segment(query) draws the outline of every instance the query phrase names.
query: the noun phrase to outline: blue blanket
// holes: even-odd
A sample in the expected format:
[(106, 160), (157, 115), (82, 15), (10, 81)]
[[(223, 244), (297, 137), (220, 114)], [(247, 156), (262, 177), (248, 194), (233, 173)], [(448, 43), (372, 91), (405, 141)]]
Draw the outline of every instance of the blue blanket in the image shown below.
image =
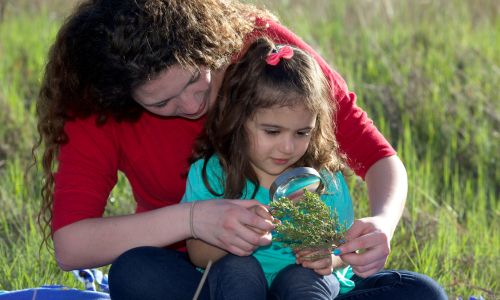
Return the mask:
[[(71, 271), (77, 280), (84, 284), (84, 290), (82, 290), (71, 288), (61, 285), (45, 285), (40, 287), (23, 289), (22, 290), (6, 291), (0, 290), (0, 300), (109, 300), (110, 298), (109, 294), (108, 279), (107, 275), (96, 269), (84, 269)], [(102, 292), (97, 291), (96, 285), (102, 291)]]
[(48, 285), (42, 287), (11, 291), (0, 291), (0, 300), (71, 300), (109, 300), (110, 298), (109, 294), (101, 292), (74, 289), (59, 285)]

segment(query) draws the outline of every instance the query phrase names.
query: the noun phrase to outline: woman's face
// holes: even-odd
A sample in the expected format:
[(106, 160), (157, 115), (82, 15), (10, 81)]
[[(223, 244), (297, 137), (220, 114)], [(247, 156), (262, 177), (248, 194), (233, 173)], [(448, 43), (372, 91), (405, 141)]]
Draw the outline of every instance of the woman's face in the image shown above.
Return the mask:
[(136, 88), (133, 94), (133, 98), (148, 111), (161, 116), (172, 117), (182, 117), (188, 119), (197, 119), (204, 115), (215, 98), (219, 84), (217, 79), (214, 84), (212, 73), (208, 68), (201, 67), (198, 69), (185, 69), (178, 65), (174, 65), (161, 73), (155, 78)]

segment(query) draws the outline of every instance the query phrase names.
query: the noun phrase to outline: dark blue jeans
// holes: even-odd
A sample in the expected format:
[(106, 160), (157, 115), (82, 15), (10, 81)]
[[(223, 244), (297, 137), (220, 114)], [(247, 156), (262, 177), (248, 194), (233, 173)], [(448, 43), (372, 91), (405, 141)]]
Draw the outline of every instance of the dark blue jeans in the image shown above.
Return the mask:
[(243, 300), (273, 299), (302, 300), (306, 299), (329, 300), (333, 299), (339, 292), (340, 288), (339, 283), (334, 275), (324, 276), (319, 275), (312, 270), (304, 268), (298, 265), (290, 265), (279, 272), (274, 279), (270, 288), (268, 289), (264, 273), (258, 261), (253, 256), (241, 257), (228, 254), (217, 262), (212, 268), (208, 275), (211, 299), (224, 300), (234, 299)]
[[(129, 250), (118, 257), (112, 265), (109, 272), (109, 283), (111, 299), (116, 300), (132, 299), (143, 300), (156, 299), (191, 300), (201, 279), (202, 275), (189, 260), (186, 253), (179, 252), (174, 250), (152, 247), (140, 247)], [(202, 300), (209, 299), (209, 295), (206, 283), (198, 299)]]
[[(144, 300), (153, 299), (192, 299), (202, 275), (190, 262), (186, 254), (173, 250), (151, 247), (140, 247), (128, 251), (123, 254), (113, 263), (109, 273), (109, 281), (111, 298), (115, 300), (124, 299), (140, 299)], [(356, 288), (347, 294), (341, 295), (334, 299), (351, 300), (374, 299), (405, 299), (447, 300), (447, 296), (441, 287), (432, 279), (424, 275), (407, 271), (383, 271), (364, 279), (355, 276)], [(208, 277), (209, 284), (205, 283), (199, 298), (201, 300), (210, 299), (210, 291), (217, 297), (220, 292), (218, 287), (223, 285), (215, 274), (224, 274), (227, 279), (231, 277), (239, 284), (228, 288), (236, 291), (247, 290), (251, 293), (259, 293), (260, 287), (253, 290), (253, 286), (267, 287), (260, 265), (255, 265), (252, 261), (253, 257), (249, 257), (249, 271), (255, 270), (257, 281), (250, 281), (238, 276), (249, 276), (245, 270), (223, 267), (224, 259), (213, 265)], [(251, 299), (266, 299), (260, 293)], [(279, 278), (277, 277), (270, 288), (271, 298), (273, 288)], [(288, 299), (276, 295), (274, 299)], [(231, 295), (232, 291), (228, 290), (226, 295)], [(211, 298), (217, 300), (220, 298)]]
[(343, 300), (382, 299), (427, 300), (449, 300), (442, 287), (432, 279), (425, 275), (413, 272), (401, 270), (383, 270), (367, 278), (361, 278), (355, 275), (352, 279), (355, 283), (355, 288), (348, 293), (339, 296), (335, 299)]

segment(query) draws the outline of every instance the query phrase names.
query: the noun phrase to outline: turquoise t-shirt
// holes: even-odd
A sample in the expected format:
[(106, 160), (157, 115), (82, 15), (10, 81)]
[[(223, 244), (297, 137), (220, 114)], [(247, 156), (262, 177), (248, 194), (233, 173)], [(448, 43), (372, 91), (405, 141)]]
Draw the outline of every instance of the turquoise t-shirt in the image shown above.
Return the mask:
[[(332, 210), (336, 209), (340, 222), (344, 223), (348, 228), (352, 225), (354, 217), (352, 205), (352, 201), (342, 174), (339, 172), (334, 175), (325, 171), (319, 172), (325, 181), (326, 192), (320, 197)], [(260, 263), (265, 274), (269, 287), (277, 273), (287, 266), (295, 263), (295, 256), (290, 248), (284, 247), (279, 243), (274, 242), (269, 245), (258, 248), (253, 254)], [(202, 175), (202, 169), (204, 160), (199, 160), (191, 165), (187, 181), (186, 190), (181, 202), (188, 202), (221, 198), (214, 195), (209, 191), (203, 182)], [(211, 187), (217, 194), (223, 194), (225, 178), (217, 156), (212, 156), (209, 160), (207, 166), (207, 177)], [(350, 279), (353, 275), (352, 269), (349, 265), (348, 267), (334, 271), (334, 274), (340, 282), (340, 293), (346, 293), (354, 288), (354, 282)], [(265, 205), (269, 205), (269, 190), (259, 186), (255, 199)], [(250, 199), (253, 193), (255, 186), (248, 180), (240, 199)]]

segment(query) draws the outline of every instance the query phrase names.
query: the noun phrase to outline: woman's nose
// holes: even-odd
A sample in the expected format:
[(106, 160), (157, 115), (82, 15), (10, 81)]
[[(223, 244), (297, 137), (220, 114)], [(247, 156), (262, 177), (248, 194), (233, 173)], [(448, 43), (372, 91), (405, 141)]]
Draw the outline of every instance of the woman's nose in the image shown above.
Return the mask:
[(184, 114), (193, 114), (197, 112), (199, 110), (201, 103), (200, 99), (197, 98), (195, 93), (185, 91), (178, 99), (179, 103), (180, 104), (178, 104)]

